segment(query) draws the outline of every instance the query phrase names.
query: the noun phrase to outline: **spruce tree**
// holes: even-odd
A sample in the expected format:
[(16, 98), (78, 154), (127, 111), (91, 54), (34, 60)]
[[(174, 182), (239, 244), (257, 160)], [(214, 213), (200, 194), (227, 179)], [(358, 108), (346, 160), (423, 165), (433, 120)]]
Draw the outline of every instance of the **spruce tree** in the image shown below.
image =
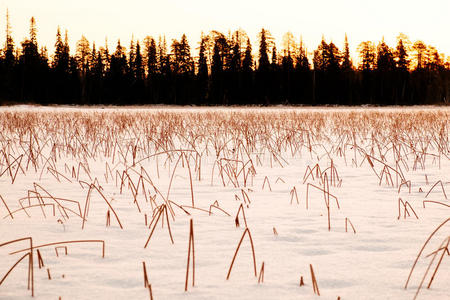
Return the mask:
[(146, 37), (145, 40), (145, 52), (147, 65), (147, 69), (148, 75), (149, 77), (156, 73), (158, 68), (157, 57), (157, 52), (155, 40), (151, 37)]
[(270, 63), (269, 65), (268, 52), (268, 47), (266, 39), (266, 30), (263, 28), (260, 33), (260, 40), (259, 53), (258, 70), (268, 70)]
[(395, 63), (392, 51), (386, 43), (385, 43), (383, 39), (382, 41), (377, 47), (377, 55), (376, 64), (377, 70), (382, 71), (392, 71), (395, 67)]
[(347, 34), (345, 34), (344, 51), (343, 55), (341, 68), (345, 71), (349, 71), (353, 69), (353, 65), (350, 56), (349, 45), (348, 41)]
[(4, 51), (4, 60), (7, 70), (11, 70), (15, 64), (16, 60), (16, 58), (14, 54), (14, 42), (12, 37), (11, 28), (9, 17), (9, 11), (7, 8), (6, 17), (6, 39)]
[(208, 67), (207, 62), (206, 47), (207, 37), (204, 37), (202, 33), (199, 52), (198, 70), (197, 75), (199, 94), (199, 95), (201, 103), (205, 103), (206, 99), (208, 96)]
[(247, 46), (245, 52), (243, 61), (242, 66), (244, 72), (250, 73), (253, 69), (253, 65), (252, 48), (249, 37), (247, 41)]
[(30, 39), (31, 43), (32, 43), (37, 46), (37, 30), (36, 23), (34, 17), (32, 17), (30, 21)]
[(406, 71), (408, 70), (409, 66), (408, 55), (404, 46), (403, 43), (402, 39), (399, 39), (397, 46), (396, 57), (396, 65), (399, 70), (407, 72)]
[(376, 56), (375, 47), (372, 41), (365, 41), (365, 42), (361, 42), (358, 47), (358, 50), (360, 58), (360, 69), (365, 71), (372, 70), (373, 70), (375, 66)]

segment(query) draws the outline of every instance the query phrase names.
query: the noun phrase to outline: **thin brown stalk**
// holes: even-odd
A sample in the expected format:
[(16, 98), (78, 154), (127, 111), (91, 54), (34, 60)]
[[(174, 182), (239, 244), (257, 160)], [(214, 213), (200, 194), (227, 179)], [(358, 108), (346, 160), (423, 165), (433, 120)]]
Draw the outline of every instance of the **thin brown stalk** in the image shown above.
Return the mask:
[(312, 281), (313, 289), (314, 293), (320, 296), (320, 293), (318, 285), (314, 272), (312, 265), (310, 263), (310, 269)]
[(188, 254), (187, 261), (186, 274), (185, 287), (185, 291), (189, 290), (188, 289), (189, 268), (190, 264), (191, 250), (192, 248), (192, 286), (196, 285), (195, 284), (195, 257), (194, 238), (193, 223), (193, 219), (190, 219), (190, 230), (189, 237)]
[(233, 265), (239, 250), (243, 240), (246, 234), (248, 235), (250, 241), (252, 252), (253, 259), (254, 273), (255, 277), (257, 277), (256, 262), (254, 247), (253, 241), (251, 235), (251, 234), (248, 228), (247, 227), (244, 231), (242, 236), (238, 244), (237, 248), (235, 252), (231, 263), (229, 269), (226, 280), (227, 279), (228, 280), (230, 276)]
[(259, 274), (258, 280), (258, 284), (263, 283), (264, 281), (264, 262), (263, 260), (262, 264)]

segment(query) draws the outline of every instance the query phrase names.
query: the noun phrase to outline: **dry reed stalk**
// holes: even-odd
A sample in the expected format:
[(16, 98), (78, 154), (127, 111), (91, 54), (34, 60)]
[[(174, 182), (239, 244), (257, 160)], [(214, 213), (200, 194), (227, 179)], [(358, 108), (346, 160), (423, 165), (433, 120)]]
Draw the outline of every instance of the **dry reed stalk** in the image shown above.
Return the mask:
[(88, 176), (90, 181), (92, 181), (92, 179), (90, 175), (89, 167), (88, 164), (86, 168), (82, 162), (79, 162), (78, 166), (77, 175), (77, 180), (79, 180), (80, 169), (82, 168), (87, 176)]
[[(250, 199), (247, 193), (247, 192), (244, 191), (244, 189), (241, 189), (241, 193), (245, 204), (246, 202), (247, 206), (249, 204), (251, 203)], [(248, 204), (247, 203), (248, 201)]]
[(109, 227), (110, 225), (110, 210), (108, 210), (106, 216), (106, 227)]
[(209, 215), (213, 214), (212, 213), (212, 208), (215, 208), (221, 211), (227, 215), (227, 216), (231, 216), (230, 214), (218, 206), (216, 205), (210, 205), (209, 210)]
[(312, 171), (309, 165), (306, 168), (303, 178), (303, 185), (309, 177), (310, 176), (311, 176), (313, 181), (314, 181), (314, 176)]
[(330, 202), (329, 183), (327, 174), (325, 173), (323, 177), (324, 195), (324, 199), (327, 209), (328, 228), (328, 231), (332, 230), (331, 229), (330, 210)]
[(340, 207), (339, 202), (337, 197), (330, 193), (328, 192), (330, 191), (325, 191), (325, 190), (313, 184), (309, 183), (307, 183), (306, 200), (306, 209), (308, 209), (308, 202), (309, 190), (309, 186), (311, 186), (326, 194), (335, 199), (338, 209), (340, 209)]
[(188, 158), (187, 158), (185, 153), (183, 151), (182, 156), (183, 154), (186, 159), (186, 162), (188, 169), (190, 185), (191, 197), (192, 201), (192, 205), (193, 207), (195, 206), (194, 199), (194, 192), (193, 188), (192, 175), (190, 166)]
[[(449, 236), (443, 241), (438, 249), (434, 251), (426, 257), (433, 255), (433, 254), (436, 255), (441, 251), (442, 251), (442, 253), (441, 257), (440, 257), (432, 276), (427, 287), (428, 288), (430, 288), (432, 283), (434, 279), (438, 269), (442, 261), (445, 254), (448, 254), (446, 255), (450, 256), (449, 246), (450, 242), (450, 236)], [(444, 245), (445, 243), (445, 247)]]
[(405, 185), (409, 188), (409, 193), (411, 193), (411, 181), (409, 180), (407, 181), (405, 181), (400, 184), (398, 190), (398, 194), (400, 193), (401, 189), (402, 186)]
[(142, 265), (143, 263), (143, 267), (144, 283), (144, 288), (147, 288), (149, 285), (149, 283), (147, 271), (145, 262), (143, 260)]
[(415, 211), (412, 207), (408, 201), (403, 201), (400, 197), (398, 200), (398, 218), (396, 219), (400, 219), (401, 213), (400, 204), (402, 204), (404, 209), (404, 218), (406, 218), (406, 215), (410, 216), (410, 214), (408, 210), (408, 206), (412, 211), (417, 219), (419, 219)]
[(436, 227), (434, 231), (430, 234), (420, 250), (415, 260), (411, 269), (404, 287), (406, 290), (413, 272), (418, 261), (426, 246), (434, 235), (448, 222), (450, 221), (450, 218), (447, 218), (446, 220)]
[[(77, 201), (63, 198), (51, 196), (44, 196), (37, 192), (38, 191), (28, 190), (28, 196), (23, 198), (18, 199), (19, 203), (20, 203), (25, 200), (28, 200), (29, 206), (30, 207), (32, 207), (31, 203), (31, 199), (36, 199), (38, 200), (38, 204), (33, 206), (39, 206), (44, 207), (48, 205), (53, 205), (54, 207), (54, 204), (46, 203), (45, 204), (44, 199), (51, 199), (57, 202), (57, 201), (73, 203), (77, 205), (78, 211), (78, 212), (75, 211), (67, 207), (57, 203), (59, 205), (65, 209), (66, 210), (82, 218), (81, 211), (81, 207), (79, 202)], [(30, 196), (30, 194), (35, 194), (35, 196)], [(28, 207), (23, 207), (23, 205), (20, 206), (23, 208), (27, 208)], [(38, 185), (36, 186), (39, 186), (42, 190), (42, 187)], [(68, 214), (63, 214), (66, 215), (68, 218)], [(53, 216), (55, 216), (55, 213), (53, 213)], [(44, 190), (47, 194), (49, 193)], [(52, 210), (55, 211), (55, 209)]]
[[(28, 276), (27, 289), (31, 290), (32, 297), (34, 297), (34, 273), (33, 254), (33, 250), (36, 249), (33, 245), (33, 241), (31, 237), (24, 237), (26, 238), (21, 238), (14, 240), (13, 240), (0, 244), (0, 248), (1, 247), (11, 244), (23, 241), (28, 240), (30, 244), (30, 248), (24, 250), (29, 252), (25, 254), (11, 267), (0, 281), (0, 287), (4, 281), (10, 273), (21, 261), (27, 257), (28, 257)], [(17, 251), (9, 254), (14, 254), (22, 251)]]
[(239, 212), (242, 212), (243, 220), (244, 218), (245, 228), (249, 227), (247, 225), (244, 209), (243, 204), (241, 203), (236, 214), (235, 221), (235, 223), (236, 227), (240, 227), (239, 216)]
[(145, 249), (147, 247), (156, 227), (160, 219), (162, 220), (164, 219), (164, 215), (162, 219), (160, 217), (165, 214), (168, 226), (168, 230), (169, 234), (172, 244), (174, 244), (174, 243), (171, 231), (170, 226), (167, 209), (167, 207), (165, 204), (161, 204), (163, 205), (159, 206), (158, 211), (154, 216), (149, 226), (151, 227), (151, 231), (147, 240), (144, 246)]
[(123, 227), (117, 214), (113, 208), (110, 203), (103, 194), (98, 187), (93, 184), (90, 184), (86, 199), (84, 212), (82, 225), (82, 229), (84, 229), (84, 225), (86, 220), (87, 220), (88, 208), (90, 204), (90, 198), (91, 192), (94, 188), (97, 191), (106, 203), (113, 213), (121, 229), (123, 229)]
[(67, 250), (67, 246), (58, 246), (56, 247), (55, 248), (55, 252), (57, 257), (59, 257), (58, 249), (62, 249), (60, 248), (64, 249), (65, 252), (64, 252), (66, 256), (68, 254)]
[[(174, 206), (180, 209), (187, 215), (191, 215), (188, 211), (184, 209), (184, 206), (176, 204), (176, 203), (171, 200), (169, 200), (168, 203), (171, 204), (176, 205)], [(175, 215), (171, 207), (170, 205), (169, 207), (172, 214), (172, 215), (173, 220)]]
[(280, 181), (284, 183), (286, 182), (280, 177), (277, 177), (276, 182), (277, 184), (279, 180)]
[(154, 300), (153, 299), (152, 287), (150, 283), (148, 286), (150, 300)]
[(264, 262), (263, 260), (262, 264), (259, 274), (258, 280), (258, 284), (263, 283), (264, 281)]
[[(50, 198), (58, 204), (57, 208), (60, 210), (61, 215), (64, 219), (66, 218), (68, 219), (69, 217), (66, 211), (67, 208), (66, 208), (54, 197), (45, 189), (40, 185), (34, 182), (33, 185), (34, 185), (35, 193), (38, 194), (39, 194), (37, 191), (37, 187), (38, 187), (44, 191)], [(64, 213), (64, 215), (61, 211), (61, 208)]]
[(38, 264), (39, 269), (40, 269), (45, 266), (40, 252), (38, 248), (36, 251), (37, 252)]
[(278, 233), (275, 227), (273, 227), (273, 232), (275, 236), (278, 236)]
[[(6, 162), (7, 164), (7, 168), (0, 174), (0, 178), (6, 171), (10, 171), (9, 172), (11, 179), (11, 184), (15, 184), (14, 183), (15, 180), (19, 169), (21, 169), (21, 164), (23, 156), (23, 154), (15, 158), (12, 156), (14, 159), (10, 164), (9, 161), (5, 153)], [(15, 172), (13, 176), (12, 171), (12, 166), (16, 163), (17, 163), (17, 167)], [(22, 168), (22, 171), (25, 175), (25, 173)]]
[(442, 191), (444, 195), (445, 199), (448, 199), (446, 194), (445, 191), (443, 184), (441, 180), (440, 180), (436, 182), (430, 189), (426, 195), (425, 198), (427, 198), (427, 197), (434, 188), (436, 186), (440, 183), (441, 185)]
[(60, 175), (65, 178), (65, 179), (71, 183), (72, 183), (72, 181), (66, 177), (50, 167), (47, 167), (47, 171), (55, 177), (58, 182), (61, 182), (59, 178), (59, 174)]
[[(40, 248), (58, 245), (72, 244), (81, 243), (101, 243), (102, 245), (102, 258), (106, 257), (105, 256), (105, 244), (104, 240), (69, 240), (71, 241), (67, 241), (48, 243), (30, 247), (31, 248), (26, 248), (9, 253), (11, 255), (16, 254), (21, 252), (30, 251), (34, 249), (38, 249)], [(22, 238), (24, 239), (19, 239), (19, 240), (23, 240), (28, 238)], [(0, 247), (4, 245), (3, 243)], [(19, 241), (18, 240), (14, 240), (17, 241)]]
[(450, 205), (446, 204), (441, 202), (428, 200), (424, 200), (423, 202), (423, 206), (425, 209), (425, 203), (433, 203), (442, 205), (448, 207), (450, 207)]
[(204, 212), (209, 214), (209, 210), (197, 207), (195, 207), (184, 205), (179, 206), (183, 208), (183, 209), (186, 208), (192, 209)]
[[(169, 199), (169, 196), (172, 183), (175, 173), (175, 172), (180, 161), (184, 156), (186, 159), (187, 160), (184, 153), (182, 152), (177, 160), (172, 173), (169, 183), (166, 199)], [(194, 204), (194, 195), (192, 181), (192, 175), (190, 167), (188, 162), (188, 172), (190, 180), (191, 195), (192, 201), (192, 206), (196, 206)]]
[(387, 185), (392, 187), (394, 186), (391, 174), (390, 175), (389, 168), (388, 169), (387, 165), (385, 165), (382, 170), (381, 174), (380, 175), (379, 185), (383, 184), (382, 183), (383, 175), (384, 175), (386, 182)]
[(2, 196), (0, 194), (0, 199), (1, 199), (3, 204), (7, 210), (9, 214), (8, 215), (12, 218), (10, 219), (14, 219), (14, 218), (7, 204), (6, 203), (6, 202)]
[(52, 279), (51, 275), (50, 270), (48, 267), (47, 270), (48, 280), (51, 280)]
[(230, 276), (233, 265), (239, 250), (243, 240), (246, 234), (248, 235), (250, 241), (252, 252), (253, 259), (254, 273), (255, 277), (257, 277), (256, 262), (254, 247), (253, 241), (251, 235), (251, 234), (248, 228), (247, 227), (244, 231), (242, 236), (239, 242), (235, 252), (231, 263), (229, 269), (226, 280), (227, 279), (228, 280)]
[(291, 189), (290, 193), (291, 197), (290, 203), (292, 206), (292, 204), (294, 197), (295, 196), (297, 204), (299, 204), (299, 201), (296, 188), (295, 186)]
[(434, 280), (435, 276), (444, 256), (446, 253), (450, 256), (449, 248), (448, 248), (450, 241), (450, 237), (447, 237), (441, 244), (438, 249), (434, 251), (426, 257), (433, 255), (433, 256), (424, 274), (420, 283), (413, 299), (416, 299), (422, 287), (426, 277), (436, 257), (440, 251), (442, 251), (442, 255), (440, 257), (432, 276), (428, 284), (427, 288), (428, 290), (431, 286), (433, 280)]
[(303, 276), (300, 277), (299, 286), (304, 286), (305, 285), (304, 281)]
[(265, 176), (262, 187), (262, 189), (263, 191), (266, 181), (268, 185), (270, 191), (272, 191), (269, 180), (267, 176)]
[(314, 272), (312, 265), (310, 263), (310, 269), (312, 281), (313, 288), (314, 294), (316, 294), (320, 296), (320, 293), (316, 278)]
[(189, 237), (188, 252), (187, 263), (186, 272), (185, 289), (185, 293), (188, 289), (188, 283), (189, 271), (191, 252), (191, 248), (192, 250), (192, 286), (196, 285), (195, 284), (195, 258), (194, 237), (193, 224), (193, 220), (191, 217), (190, 222), (190, 230)]
[(346, 216), (345, 221), (345, 231), (348, 232), (347, 227), (348, 222), (351, 226), (354, 232), (355, 235), (356, 233), (356, 231), (351, 221)]

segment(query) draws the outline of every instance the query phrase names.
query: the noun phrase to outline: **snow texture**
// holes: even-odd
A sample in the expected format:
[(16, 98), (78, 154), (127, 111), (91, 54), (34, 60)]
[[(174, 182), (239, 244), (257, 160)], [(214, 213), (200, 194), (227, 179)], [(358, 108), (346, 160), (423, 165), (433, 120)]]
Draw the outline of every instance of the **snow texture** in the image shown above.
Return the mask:
[[(149, 289), (144, 286), (144, 263), (154, 299), (315, 299), (310, 264), (313, 268), (320, 295), (324, 299), (413, 299), (427, 268), (431, 264), (417, 299), (449, 299), (450, 266), (448, 253), (441, 249), (432, 263), (433, 255), (426, 257), (450, 239), (450, 222), (443, 225), (426, 246), (417, 263), (406, 290), (405, 285), (414, 262), (429, 235), (450, 216), (449, 108), (418, 107), (408, 108), (181, 108), (169, 107), (143, 108), (93, 108), (17, 106), (0, 109), (0, 196), (5, 200), (0, 205), (0, 244), (31, 236), (34, 247), (50, 243), (61, 243), (32, 250), (34, 298), (42, 299), (150, 299)], [(30, 255), (20, 262), (0, 285), (0, 299), (31, 299), (32, 290), (27, 288)], [(30, 253), (28, 239), (0, 247), (0, 280), (23, 255)], [(254, 245), (257, 276), (255, 276), (251, 247), (247, 234), (243, 240), (228, 280), (227, 275), (236, 249), (246, 227), (241, 212), (237, 228), (235, 218), (241, 204)], [(185, 286), (191, 218), (195, 251), (195, 286), (192, 286), (192, 260), (191, 256), (187, 292)], [(102, 258), (102, 243), (94, 242), (63, 244), (63, 241), (102, 240), (106, 247)], [(158, 217), (159, 206), (162, 210), (148, 245), (144, 247), (153, 228), (152, 216)], [(427, 286), (441, 256), (442, 260), (429, 290)], [(264, 262), (264, 282), (258, 283), (261, 267)], [(328, 227), (327, 202), (330, 214), (330, 231)], [(40, 269), (38, 250), (44, 265)], [(399, 213), (399, 197), (408, 205), (401, 204)], [(308, 167), (313, 170), (306, 179)], [(331, 197), (318, 188), (328, 190)], [(167, 220), (173, 237), (172, 244)], [(305, 285), (299, 285), (301, 276)]]

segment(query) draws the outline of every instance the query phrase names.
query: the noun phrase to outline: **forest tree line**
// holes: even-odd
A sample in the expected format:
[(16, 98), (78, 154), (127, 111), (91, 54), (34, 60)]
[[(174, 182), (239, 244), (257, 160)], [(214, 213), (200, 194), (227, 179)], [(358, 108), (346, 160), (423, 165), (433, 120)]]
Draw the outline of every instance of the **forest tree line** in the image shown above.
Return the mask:
[(226, 34), (212, 30), (208, 35), (202, 34), (198, 48), (192, 49), (185, 35), (168, 43), (164, 36), (157, 39), (148, 36), (142, 41), (132, 39), (127, 51), (119, 40), (114, 50), (92, 44), (83, 36), (76, 44), (75, 54), (71, 55), (67, 33), (57, 29), (53, 55), (49, 56), (47, 48), (38, 46), (36, 21), (31, 17), (29, 36), (17, 46), (13, 40), (7, 14), (6, 42), (0, 53), (0, 103), (80, 104), (91, 105), (102, 104), (125, 105), (131, 104), (216, 105), (265, 105), (290, 104), (321, 105), (325, 104), (356, 105), (366, 104), (389, 105), (448, 104), (450, 95), (450, 64), (435, 48), (420, 41), (411, 43), (406, 36), (400, 34), (393, 49), (383, 41), (376, 44), (369, 41), (360, 43), (358, 47), (358, 65), (353, 64), (346, 35), (342, 51), (332, 42), (327, 43), (324, 38), (313, 52), (308, 52), (302, 41), (297, 43), (291, 32), (283, 36), (282, 47), (278, 49), (269, 31), (262, 29), (257, 38), (258, 51), (253, 51), (250, 39), (242, 29)]

